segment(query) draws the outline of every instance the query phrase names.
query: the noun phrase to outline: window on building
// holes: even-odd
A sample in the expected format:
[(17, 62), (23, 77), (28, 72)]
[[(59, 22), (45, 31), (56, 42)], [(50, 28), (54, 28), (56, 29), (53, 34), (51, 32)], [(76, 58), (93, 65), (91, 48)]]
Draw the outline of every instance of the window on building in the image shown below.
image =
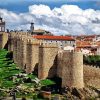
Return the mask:
[(0, 26), (0, 30), (1, 32), (1, 28)]
[(4, 27), (1, 27), (1, 30), (4, 31)]

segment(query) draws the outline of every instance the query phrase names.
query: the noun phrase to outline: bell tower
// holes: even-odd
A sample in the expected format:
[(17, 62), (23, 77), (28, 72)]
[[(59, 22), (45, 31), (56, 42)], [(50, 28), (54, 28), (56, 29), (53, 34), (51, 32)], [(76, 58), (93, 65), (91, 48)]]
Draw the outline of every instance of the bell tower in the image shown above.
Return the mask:
[(34, 30), (34, 23), (32, 21), (31, 24), (30, 28), (31, 34)]
[(1, 16), (0, 18), (0, 32), (5, 32), (5, 23), (2, 18)]

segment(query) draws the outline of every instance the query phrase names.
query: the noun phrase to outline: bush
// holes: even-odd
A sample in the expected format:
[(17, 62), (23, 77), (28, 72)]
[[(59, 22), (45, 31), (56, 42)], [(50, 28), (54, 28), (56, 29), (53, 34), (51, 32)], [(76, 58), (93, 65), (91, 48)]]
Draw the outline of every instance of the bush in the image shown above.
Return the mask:
[(10, 94), (10, 92), (15, 92), (19, 95), (22, 94), (20, 95), (25, 94), (32, 94), (37, 88), (37, 90), (41, 89), (42, 86), (47, 86), (53, 84), (54, 84), (54, 82), (48, 79), (46, 80), (39, 80), (36, 76), (31, 73), (32, 74), (27, 74), (22, 70), (18, 68), (16, 64), (14, 64), (13, 59), (12, 61), (11, 56), (8, 55), (12, 55), (7, 51), (8, 50), (2, 49), (0, 51), (0, 96), (5, 95), (7, 95), (7, 93)]
[(98, 55), (90, 55), (88, 56), (84, 56), (83, 59), (84, 64), (95, 65), (96, 66), (100, 66), (100, 56)]

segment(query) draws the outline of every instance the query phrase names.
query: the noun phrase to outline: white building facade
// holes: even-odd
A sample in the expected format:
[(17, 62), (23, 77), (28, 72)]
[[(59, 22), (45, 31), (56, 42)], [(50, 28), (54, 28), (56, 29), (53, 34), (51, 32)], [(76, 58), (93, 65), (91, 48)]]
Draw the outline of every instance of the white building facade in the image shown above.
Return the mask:
[(70, 36), (51, 36), (47, 35), (49, 36), (45, 35), (34, 35), (33, 38), (36, 39), (43, 40), (45, 44), (46, 43), (54, 43), (58, 45), (58, 47), (62, 47), (69, 46), (75, 47), (76, 45), (75, 39)]
[(96, 55), (100, 55), (100, 47), (97, 47), (97, 50)]

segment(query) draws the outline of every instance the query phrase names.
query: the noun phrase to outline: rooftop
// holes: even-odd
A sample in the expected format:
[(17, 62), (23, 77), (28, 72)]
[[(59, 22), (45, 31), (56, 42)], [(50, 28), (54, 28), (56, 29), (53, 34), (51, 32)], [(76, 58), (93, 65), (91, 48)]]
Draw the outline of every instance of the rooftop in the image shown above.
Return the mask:
[(87, 47), (91, 47), (91, 42), (87, 41), (83, 41), (77, 40), (76, 42), (76, 46), (79, 48)]
[(33, 38), (39, 39), (50, 40), (68, 40), (71, 41), (69, 40), (74, 41), (76, 40), (72, 37), (70, 36), (57, 36), (45, 35), (33, 35)]
[(45, 30), (39, 29), (35, 30), (32, 32), (45, 32)]
[(76, 46), (79, 48), (84, 48), (88, 47), (92, 48), (96, 47), (94, 48), (99, 47), (100, 47), (100, 41), (94, 42), (87, 41), (83, 41), (77, 40), (76, 42)]

